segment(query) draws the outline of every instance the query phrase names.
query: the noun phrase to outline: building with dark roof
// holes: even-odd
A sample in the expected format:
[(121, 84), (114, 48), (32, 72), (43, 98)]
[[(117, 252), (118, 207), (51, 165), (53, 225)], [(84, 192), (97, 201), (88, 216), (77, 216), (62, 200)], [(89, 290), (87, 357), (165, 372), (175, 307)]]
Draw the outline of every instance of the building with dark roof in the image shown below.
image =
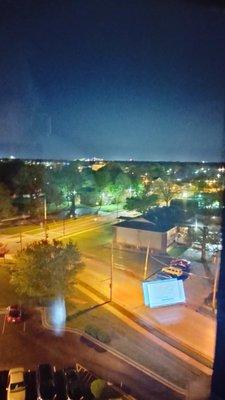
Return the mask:
[(177, 226), (170, 222), (167, 222), (163, 219), (156, 222), (151, 221), (145, 217), (136, 218), (120, 222), (114, 225), (115, 233), (115, 242), (120, 245), (129, 247), (133, 247), (137, 248), (142, 249), (149, 247), (153, 251), (166, 253), (169, 246), (174, 242), (177, 232)]

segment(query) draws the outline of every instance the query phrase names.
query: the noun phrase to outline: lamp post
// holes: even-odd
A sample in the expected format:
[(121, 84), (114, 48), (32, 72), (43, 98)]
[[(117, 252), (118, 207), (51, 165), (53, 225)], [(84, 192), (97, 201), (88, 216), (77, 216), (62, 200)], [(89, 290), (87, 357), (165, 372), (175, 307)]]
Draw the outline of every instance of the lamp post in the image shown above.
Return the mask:
[(48, 220), (47, 219), (47, 205), (46, 196), (44, 193), (44, 221)]
[(48, 238), (47, 229), (48, 231), (47, 224), (47, 204), (46, 195), (45, 193), (41, 193), (43, 194), (39, 195), (43, 197), (43, 216), (44, 222), (43, 220), (44, 225), (45, 239), (46, 241)]
[(20, 224), (20, 230), (19, 234), (20, 238), (19, 242), (20, 244), (20, 249), (22, 252), (23, 248), (22, 235), (22, 229)]

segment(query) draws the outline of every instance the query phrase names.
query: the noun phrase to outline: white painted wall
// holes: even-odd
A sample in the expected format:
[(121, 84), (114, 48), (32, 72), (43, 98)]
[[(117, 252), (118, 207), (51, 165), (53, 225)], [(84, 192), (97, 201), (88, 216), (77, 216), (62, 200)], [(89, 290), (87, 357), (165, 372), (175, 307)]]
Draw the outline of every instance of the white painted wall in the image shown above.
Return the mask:
[(119, 244), (133, 246), (139, 248), (146, 248), (150, 243), (150, 249), (165, 252), (168, 246), (173, 242), (177, 232), (177, 228), (173, 228), (167, 232), (157, 232), (141, 230), (115, 226), (115, 241)]

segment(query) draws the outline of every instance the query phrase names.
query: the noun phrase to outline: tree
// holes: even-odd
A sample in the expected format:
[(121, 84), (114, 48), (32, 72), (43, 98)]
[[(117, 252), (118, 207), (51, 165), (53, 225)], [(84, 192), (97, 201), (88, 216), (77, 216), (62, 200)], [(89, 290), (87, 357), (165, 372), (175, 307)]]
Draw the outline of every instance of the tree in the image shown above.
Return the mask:
[(21, 160), (13, 159), (15, 160), (10, 160), (0, 163), (0, 182), (2, 182), (7, 188), (10, 192), (12, 194), (16, 193), (17, 185), (15, 179), (16, 176), (19, 172), (21, 168), (25, 165), (23, 161)]
[(103, 391), (106, 386), (106, 382), (102, 379), (98, 379), (100, 378), (96, 379), (91, 383), (91, 384), (90, 388), (91, 392), (94, 396), (95, 399), (100, 399), (102, 395)]
[(0, 242), (0, 258), (5, 258), (5, 256), (9, 251), (10, 250), (6, 247), (8, 246)]
[(75, 162), (74, 162), (69, 165), (64, 166), (61, 170), (56, 172), (55, 176), (56, 180), (55, 181), (59, 186), (61, 191), (65, 197), (66, 197), (70, 204), (70, 213), (71, 215), (75, 215), (76, 207), (76, 202), (77, 196), (83, 185), (81, 173), (79, 171)]
[(52, 298), (60, 296), (62, 297), (68, 294), (72, 288), (77, 273), (82, 266), (80, 254), (76, 246), (71, 242), (64, 245), (62, 242), (55, 240), (51, 243), (46, 240), (41, 241), (30, 244), (23, 250), (16, 253), (16, 262), (11, 272), (11, 282), (19, 294), (23, 294), (30, 297), (45, 298)]
[(0, 219), (11, 217), (15, 214), (15, 210), (13, 206), (12, 207), (12, 202), (10, 194), (8, 190), (4, 185), (0, 184)]
[(166, 204), (167, 208), (169, 206), (172, 199), (176, 197), (176, 195), (180, 193), (181, 190), (179, 186), (171, 181), (166, 179), (166, 180), (158, 179), (155, 181), (153, 185), (153, 189), (154, 193), (159, 195), (161, 199)]
[(217, 245), (217, 249), (220, 242), (221, 236), (220, 232), (218, 228), (213, 230), (211, 226), (212, 222), (211, 218), (206, 216), (200, 217), (198, 223), (196, 219), (195, 226), (189, 226), (188, 231), (188, 241), (190, 246), (192, 242), (197, 241), (199, 245), (201, 254), (201, 261), (203, 264), (205, 272), (209, 279), (213, 280), (213, 275), (211, 270), (209, 267), (207, 259), (207, 253), (208, 245)]
[(155, 206), (157, 205), (158, 199), (158, 195), (154, 194), (153, 194), (149, 196), (139, 197), (135, 197), (127, 198), (125, 208), (126, 209), (131, 211), (135, 210), (138, 212), (144, 213), (148, 211), (150, 207)]
[(16, 191), (17, 195), (22, 197), (25, 195), (29, 195), (29, 204), (28, 209), (31, 215), (35, 216), (40, 214), (42, 209), (43, 200), (40, 196), (44, 191), (44, 166), (40, 165), (24, 165), (19, 171), (15, 178), (14, 177), (14, 182), (17, 188)]

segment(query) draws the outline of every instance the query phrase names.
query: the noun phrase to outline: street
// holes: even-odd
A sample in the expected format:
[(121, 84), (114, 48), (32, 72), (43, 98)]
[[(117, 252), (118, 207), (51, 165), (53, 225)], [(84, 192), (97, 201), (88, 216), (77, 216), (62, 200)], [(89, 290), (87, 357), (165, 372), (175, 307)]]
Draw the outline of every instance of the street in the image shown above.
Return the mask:
[(29, 226), (23, 226), (14, 228), (0, 229), (0, 241), (5, 244), (7, 244), (10, 254), (14, 254), (18, 250), (25, 247), (27, 244), (31, 243), (35, 240), (42, 240), (46, 238), (46, 234), (49, 239), (58, 239), (60, 240), (70, 238), (70, 237), (91, 232), (104, 226), (105, 225), (112, 223), (113, 218), (110, 216), (105, 217), (93, 216), (83, 216), (78, 219), (74, 219), (64, 220), (49, 223), (45, 225)]
[[(200, 278), (204, 273), (200, 263), (193, 263), (192, 268), (193, 274), (184, 282), (187, 304), (155, 309), (151, 309), (144, 306), (141, 285), (142, 274), (144, 269), (145, 252), (125, 251), (117, 248), (113, 248), (113, 269), (111, 262), (112, 250), (110, 244), (112, 236), (113, 217), (100, 217), (88, 216), (66, 221), (66, 226), (62, 226), (62, 221), (49, 224), (49, 229), (46, 231), (50, 239), (57, 238), (61, 240), (73, 240), (81, 251), (85, 267), (78, 275), (78, 280), (109, 299), (110, 295), (110, 276), (112, 272), (112, 300), (126, 312), (131, 313), (132, 317), (141, 325), (155, 332), (158, 337), (162, 339), (161, 346), (168, 344), (180, 351), (180, 361), (187, 362), (187, 355), (211, 368), (213, 362), (215, 341), (215, 320), (196, 311), (210, 287), (208, 279)], [(30, 343), (34, 343), (33, 353), (29, 356), (29, 363), (34, 366), (39, 362), (43, 362), (42, 354), (57, 366), (63, 364), (58, 352), (54, 353), (54, 345), (49, 347), (47, 352), (46, 344), (52, 342), (53, 336), (48, 333), (43, 333), (38, 327), (33, 333), (35, 340), (31, 337)], [(102, 360), (106, 355), (98, 354), (92, 349), (86, 349), (85, 344), (80, 345), (77, 336), (73, 339), (81, 352), (73, 356), (95, 372), (99, 371), (99, 375), (103, 376), (101, 370)], [(45, 235), (43, 228), (37, 227), (27, 229), (23, 226), (22, 239), (22, 246), (37, 240), (44, 239)], [(12, 255), (16, 250), (20, 249), (21, 245), (18, 234), (14, 231), (13, 236), (10, 231), (2, 232), (0, 241), (8, 244)], [(24, 347), (24, 336), (30, 333), (31, 322), (27, 321), (23, 328), (17, 329), (21, 342), (18, 350)], [(54, 336), (54, 344), (57, 342), (62, 348), (62, 354), (66, 353), (65, 358), (71, 365), (71, 355), (69, 349), (63, 349), (62, 339)], [(148, 268), (149, 274), (159, 269), (161, 264), (153, 259), (149, 259)], [(136, 372), (129, 381), (126, 371), (126, 382), (136, 396), (133, 380), (136, 382)], [(119, 384), (119, 377), (114, 371), (120, 371), (119, 367), (110, 370), (111, 377), (114, 382)], [(9, 327), (5, 325), (3, 319), (1, 329), (3, 333), (1, 338), (10, 335)], [(10, 351), (12, 359), (8, 361), (13, 362), (16, 352)], [(168, 347), (166, 351), (172, 355), (172, 347)], [(2, 359), (8, 360), (7, 354), (3, 354)], [(167, 259), (162, 257), (161, 262), (166, 263)], [(40, 348), (35, 355), (37, 343)], [(41, 341), (47, 334), (48, 340)], [(13, 346), (9, 339), (8, 345)], [(81, 349), (85, 349), (83, 354)], [(143, 391), (143, 399), (145, 395)]]
[[(165, 334), (164, 340), (170, 342), (169, 338), (173, 338), (173, 345), (183, 348), (183, 351), (193, 355), (197, 359), (201, 359), (208, 365), (212, 365), (214, 355), (215, 337), (215, 320), (200, 313), (184, 305), (176, 305), (169, 307), (164, 307), (153, 309), (143, 306), (143, 298), (140, 280), (135, 277), (115, 268), (113, 272), (113, 301), (134, 314), (137, 319), (142, 319), (145, 323), (151, 327), (155, 327)], [(102, 294), (109, 298), (109, 268), (107, 273), (105, 264), (91, 259), (85, 259), (86, 268), (78, 275), (79, 279), (83, 282), (98, 290)], [(192, 334), (194, 329), (195, 335)]]

